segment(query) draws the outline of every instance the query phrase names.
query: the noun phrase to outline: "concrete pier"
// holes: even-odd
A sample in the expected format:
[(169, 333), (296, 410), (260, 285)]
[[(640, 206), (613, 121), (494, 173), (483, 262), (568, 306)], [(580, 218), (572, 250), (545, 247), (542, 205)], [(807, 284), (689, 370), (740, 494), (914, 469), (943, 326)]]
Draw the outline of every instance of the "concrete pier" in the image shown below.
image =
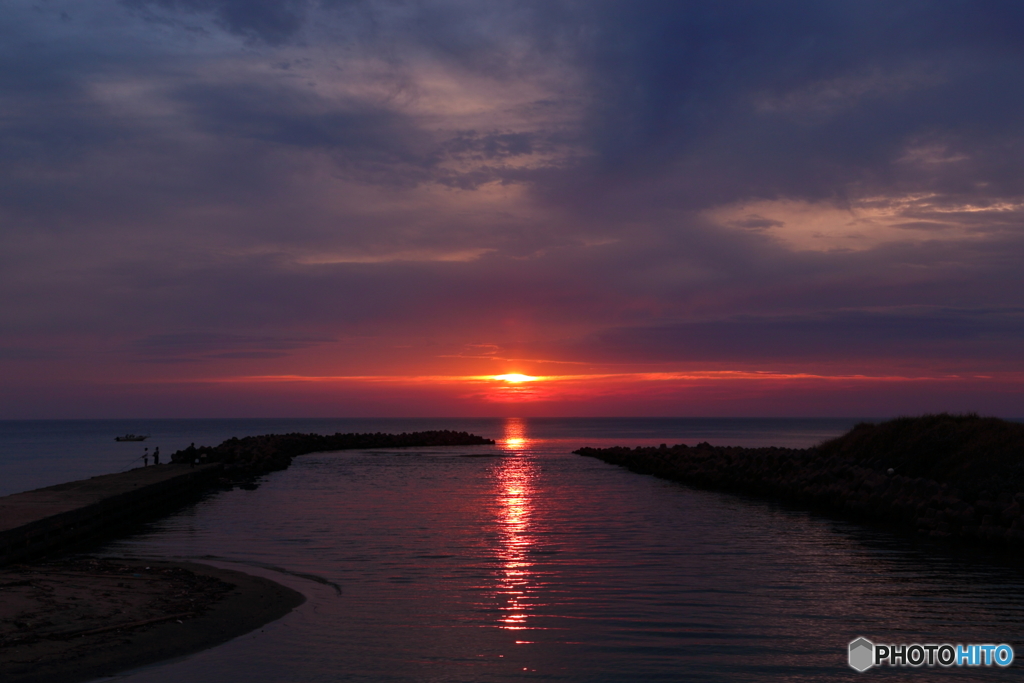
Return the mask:
[(7, 496), (0, 499), (0, 566), (75, 549), (111, 536), (124, 529), (183, 503), (207, 489), (211, 481), (220, 475), (224, 465), (217, 463), (192, 468), (182, 464), (170, 464), (133, 469), (127, 472), (100, 476)]

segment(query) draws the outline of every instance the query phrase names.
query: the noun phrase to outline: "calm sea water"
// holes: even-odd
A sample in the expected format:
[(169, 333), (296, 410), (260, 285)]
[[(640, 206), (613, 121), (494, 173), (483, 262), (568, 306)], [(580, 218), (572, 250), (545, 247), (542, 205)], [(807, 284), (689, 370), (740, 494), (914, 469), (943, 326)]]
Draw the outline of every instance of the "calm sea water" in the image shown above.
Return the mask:
[[(143, 466), (143, 455), (159, 447), (165, 461), (170, 454), (191, 444), (213, 446), (229, 438), (273, 433), (406, 432), (440, 429), (467, 431), (491, 438), (503, 438), (504, 419), (351, 419), (63, 420), (0, 421), (0, 496)], [(840, 434), (854, 424), (854, 419), (678, 419), (674, 418), (628, 419), (578, 419), (528, 419), (534, 441), (567, 446), (570, 451), (582, 446), (619, 445), (624, 441), (636, 445), (666, 442), (694, 444), (705, 439), (720, 445), (768, 445), (805, 447)], [(116, 442), (114, 437), (126, 434), (148, 435), (144, 442)]]
[[(825, 681), (896, 675), (996, 681), (1019, 677), (1019, 668), (852, 672), (846, 664), (846, 645), (860, 635), (877, 642), (1012, 643), (1023, 658), (1024, 573), (999, 561), (919, 546), (904, 538), (739, 496), (698, 491), (570, 454), (581, 445), (692, 443), (805, 446), (845, 431), (853, 420), (512, 420), (155, 422), (147, 426), (164, 453), (189, 442), (214, 443), (227, 436), (274, 431), (409, 431), (428, 428), (465, 429), (500, 440), (494, 447), (356, 451), (302, 455), (288, 470), (265, 476), (257, 489), (217, 493), (134, 536), (106, 546), (105, 553), (142, 557), (197, 558), (270, 577), (307, 594), (307, 603), (280, 621), (215, 649), (117, 677), (130, 683), (318, 681)], [(100, 461), (100, 436), (142, 430), (138, 423), (89, 423), (76, 427), (97, 437), (90, 457)], [(69, 473), (67, 449), (43, 452), (59, 439), (55, 435), (36, 459)], [(108, 462), (133, 454), (103, 449)], [(17, 429), (24, 445), (32, 442), (24, 422)]]

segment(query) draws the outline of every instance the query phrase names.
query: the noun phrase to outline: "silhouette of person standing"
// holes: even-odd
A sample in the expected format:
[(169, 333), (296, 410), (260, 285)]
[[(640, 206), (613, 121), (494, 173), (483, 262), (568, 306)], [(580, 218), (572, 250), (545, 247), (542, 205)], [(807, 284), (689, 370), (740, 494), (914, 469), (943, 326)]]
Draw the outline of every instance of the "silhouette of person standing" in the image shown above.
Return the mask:
[(154, 465), (159, 465), (159, 447), (156, 447), (154, 451), (153, 457), (154, 461)]
[(148, 448), (144, 448), (145, 451), (143, 459), (144, 459), (144, 466), (148, 466), (149, 462), (148, 461), (149, 457)]

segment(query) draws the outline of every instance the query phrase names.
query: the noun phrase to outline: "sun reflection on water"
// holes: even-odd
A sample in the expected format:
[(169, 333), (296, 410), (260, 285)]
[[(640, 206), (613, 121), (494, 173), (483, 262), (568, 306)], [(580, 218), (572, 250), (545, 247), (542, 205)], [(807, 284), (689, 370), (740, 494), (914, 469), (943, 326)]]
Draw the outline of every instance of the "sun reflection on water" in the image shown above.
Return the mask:
[(530, 440), (527, 435), (527, 431), (525, 421), (520, 418), (510, 418), (506, 420), (504, 427), (504, 436), (501, 443), (507, 450), (515, 452), (523, 452), (530, 444)]
[[(517, 457), (502, 458), (496, 470), (499, 517), (498, 521), (500, 542), (498, 553), (501, 563), (501, 570), (498, 581), (497, 594), (502, 600), (499, 627), (510, 630), (525, 630), (531, 599), (531, 563), (529, 559), (529, 551), (533, 542), (531, 527), (533, 480), (535, 476), (534, 464), (530, 459)], [(521, 453), (530, 443), (523, 419), (508, 419), (505, 425), (504, 447), (513, 453)]]

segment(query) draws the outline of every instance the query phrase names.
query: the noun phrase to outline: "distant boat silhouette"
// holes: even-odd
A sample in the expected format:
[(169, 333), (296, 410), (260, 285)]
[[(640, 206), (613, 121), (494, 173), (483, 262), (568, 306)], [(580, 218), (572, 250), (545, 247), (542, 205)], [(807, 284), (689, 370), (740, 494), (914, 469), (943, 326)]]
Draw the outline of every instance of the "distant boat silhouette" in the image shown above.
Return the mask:
[(128, 441), (143, 441), (148, 438), (148, 435), (137, 435), (129, 433), (123, 436), (119, 436), (115, 437), (115, 441), (121, 442)]

